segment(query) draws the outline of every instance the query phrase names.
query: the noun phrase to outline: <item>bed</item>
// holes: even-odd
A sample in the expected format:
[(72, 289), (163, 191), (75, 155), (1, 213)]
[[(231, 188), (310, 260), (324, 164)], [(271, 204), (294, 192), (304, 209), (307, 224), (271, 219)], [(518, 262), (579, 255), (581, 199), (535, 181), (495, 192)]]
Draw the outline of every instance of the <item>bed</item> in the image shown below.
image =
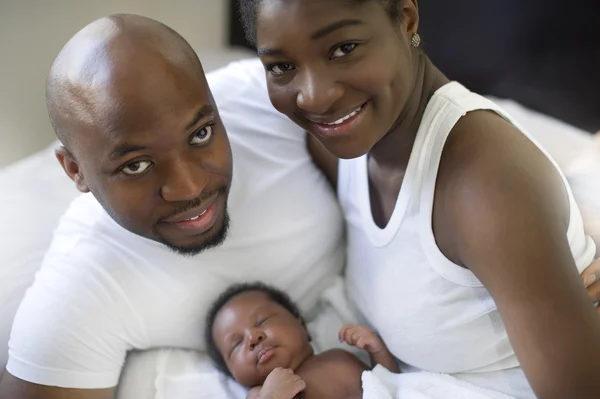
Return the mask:
[[(53, 230), (60, 216), (70, 202), (78, 193), (54, 158), (54, 149), (59, 143), (54, 143), (47, 148), (0, 171), (0, 186), (3, 194), (0, 198), (0, 238), (2, 245), (0, 256), (0, 344), (0, 367), (4, 368), (7, 357), (7, 345), (11, 324), (17, 308), (27, 288), (31, 283), (50, 242)], [(553, 155), (571, 183), (576, 197), (581, 206), (589, 232), (600, 245), (600, 139), (578, 128), (526, 108), (513, 101), (496, 99), (499, 103), (528, 129), (539, 142)], [(164, 349), (131, 354), (121, 381), (119, 398), (175, 398), (179, 399), (200, 398), (211, 393), (205, 387), (200, 391), (199, 386), (214, 386), (220, 389), (227, 388), (235, 396), (240, 393), (239, 387), (224, 380), (214, 372), (202, 354), (185, 351)], [(251, 56), (247, 51), (241, 49), (200, 55), (208, 72), (231, 61)], [(327, 329), (327, 323), (340, 323), (350, 317), (332, 293), (324, 302), (332, 306), (333, 314), (322, 320), (316, 320), (310, 328), (317, 329)], [(320, 342), (322, 346), (335, 345), (331, 342)]]

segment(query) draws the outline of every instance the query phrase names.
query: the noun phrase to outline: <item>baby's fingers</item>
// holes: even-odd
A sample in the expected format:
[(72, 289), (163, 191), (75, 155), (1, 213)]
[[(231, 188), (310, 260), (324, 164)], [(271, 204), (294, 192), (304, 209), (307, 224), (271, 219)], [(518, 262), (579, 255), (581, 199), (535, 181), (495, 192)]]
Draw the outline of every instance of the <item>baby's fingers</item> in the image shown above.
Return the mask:
[(348, 324), (343, 327), (340, 331), (340, 342), (345, 342), (349, 344), (352, 344), (352, 337), (355, 329), (355, 325)]
[(338, 338), (340, 342), (343, 342), (345, 340), (345, 336), (346, 332), (350, 326), (350, 325), (346, 324), (348, 325), (344, 325), (340, 330), (338, 334)]
[(360, 349), (365, 350), (367, 350), (369, 346), (369, 341), (368, 337), (362, 336), (357, 339), (356, 344), (355, 346)]

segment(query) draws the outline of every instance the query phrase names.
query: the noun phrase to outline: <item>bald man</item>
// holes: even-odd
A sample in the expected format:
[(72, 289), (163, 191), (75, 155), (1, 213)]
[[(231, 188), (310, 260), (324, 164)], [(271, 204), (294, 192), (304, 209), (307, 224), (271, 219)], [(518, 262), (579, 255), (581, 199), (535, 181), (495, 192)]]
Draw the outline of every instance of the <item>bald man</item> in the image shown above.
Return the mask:
[(206, 77), (195, 53), (177, 33), (155, 21), (134, 15), (115, 15), (98, 20), (81, 30), (65, 45), (51, 68), (47, 90), (47, 102), (52, 125), (64, 146), (56, 152), (59, 162), (82, 194), (63, 216), (40, 272), (20, 307), (13, 326), (7, 370), (0, 384), (1, 399), (112, 399), (128, 351), (162, 347), (203, 350), (202, 333), (206, 309), (223, 289), (236, 282), (262, 280), (289, 293), (307, 314), (314, 313), (318, 296), (341, 271), (344, 257), (342, 218), (328, 183), (311, 162), (303, 132), (269, 106), (263, 68), (257, 60), (239, 62)]

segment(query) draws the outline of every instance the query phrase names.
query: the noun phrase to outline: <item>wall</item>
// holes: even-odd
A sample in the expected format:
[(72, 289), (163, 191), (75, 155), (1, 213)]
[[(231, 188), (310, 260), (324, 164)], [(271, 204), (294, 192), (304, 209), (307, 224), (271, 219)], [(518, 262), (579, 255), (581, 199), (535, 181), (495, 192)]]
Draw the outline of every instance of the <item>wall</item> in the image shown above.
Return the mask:
[(108, 14), (121, 12), (136, 13), (160, 20), (181, 33), (198, 52), (216, 50), (226, 46), (228, 2), (223, 0), (0, 0), (0, 167), (11, 163), (48, 145), (54, 138), (45, 109), (44, 94), (45, 77), (54, 58), (66, 41), (78, 30), (95, 19)]

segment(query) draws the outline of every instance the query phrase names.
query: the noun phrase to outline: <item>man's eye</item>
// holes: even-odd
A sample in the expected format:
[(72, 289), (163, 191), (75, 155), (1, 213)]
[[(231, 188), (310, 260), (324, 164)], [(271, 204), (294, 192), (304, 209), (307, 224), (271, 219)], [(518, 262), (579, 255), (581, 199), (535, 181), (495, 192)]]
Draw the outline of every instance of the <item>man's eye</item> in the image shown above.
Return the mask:
[(148, 161), (136, 161), (126, 165), (121, 169), (123, 173), (127, 174), (128, 175), (139, 175), (143, 173), (149, 169), (152, 166), (152, 162)]
[(339, 58), (344, 56), (351, 52), (357, 47), (357, 43), (347, 43), (336, 48), (331, 57), (331, 59)]
[(194, 133), (191, 139), (190, 144), (195, 145), (207, 143), (212, 137), (213, 135), (213, 126), (209, 125), (208, 125), (204, 127), (203, 127)]
[(278, 64), (274, 64), (267, 66), (267, 70), (269, 70), (272, 74), (276, 75), (280, 75), (290, 71), (294, 68), (291, 64), (284, 63), (280, 63)]

